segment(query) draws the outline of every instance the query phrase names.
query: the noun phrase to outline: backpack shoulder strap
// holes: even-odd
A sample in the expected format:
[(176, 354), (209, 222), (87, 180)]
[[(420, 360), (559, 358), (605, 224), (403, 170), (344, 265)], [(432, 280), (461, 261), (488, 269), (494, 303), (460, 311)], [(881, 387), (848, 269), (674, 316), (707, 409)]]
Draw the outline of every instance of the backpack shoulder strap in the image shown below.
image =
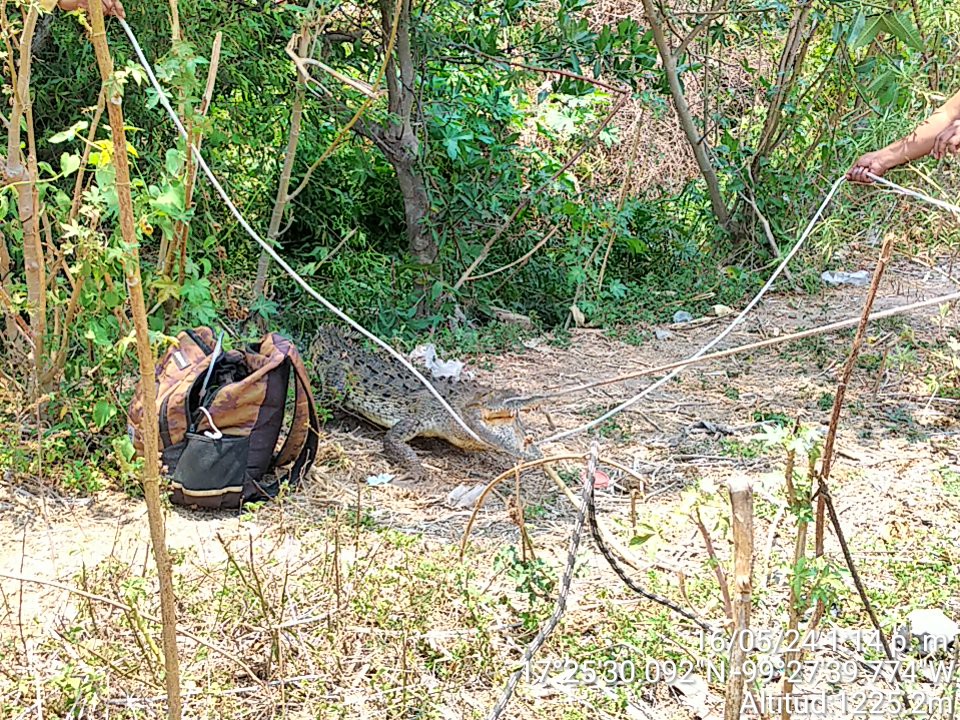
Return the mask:
[(297, 348), (287, 339), (274, 334), (273, 339), (275, 346), (282, 349), (286, 357), (286, 362), (295, 382), (295, 406), (289, 432), (280, 450), (272, 463), (274, 467), (282, 467), (292, 463), (292, 467), (277, 478), (282, 482), (300, 483), (314, 461), (319, 443), (320, 424), (306, 369)]

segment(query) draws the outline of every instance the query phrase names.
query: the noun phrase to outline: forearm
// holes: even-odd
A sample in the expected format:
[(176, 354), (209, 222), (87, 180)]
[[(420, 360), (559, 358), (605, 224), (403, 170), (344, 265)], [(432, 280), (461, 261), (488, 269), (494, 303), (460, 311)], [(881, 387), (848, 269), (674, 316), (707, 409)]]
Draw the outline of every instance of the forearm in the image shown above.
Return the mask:
[(937, 136), (947, 128), (951, 123), (960, 118), (960, 93), (957, 93), (933, 113), (910, 134), (887, 146), (881, 150), (887, 160), (886, 164), (891, 168), (929, 154), (933, 148)]

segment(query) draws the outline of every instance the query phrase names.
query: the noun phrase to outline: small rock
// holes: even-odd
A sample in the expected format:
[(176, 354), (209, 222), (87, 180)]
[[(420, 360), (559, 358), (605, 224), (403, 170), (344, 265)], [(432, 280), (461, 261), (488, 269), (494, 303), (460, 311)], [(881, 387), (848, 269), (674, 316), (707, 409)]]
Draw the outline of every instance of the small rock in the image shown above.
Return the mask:
[(668, 330), (664, 329), (655, 329), (654, 334), (657, 340), (667, 340), (673, 337), (673, 333)]
[(689, 312), (683, 311), (677, 311), (673, 316), (673, 323), (684, 323), (689, 322), (693, 320), (693, 316)]
[(714, 316), (719, 317), (724, 317), (733, 314), (733, 309), (728, 306), (720, 304), (717, 304), (712, 307), (711, 311)]
[(869, 284), (871, 279), (871, 274), (866, 269), (852, 273), (837, 271), (826, 271), (822, 273), (821, 277), (824, 283), (833, 286), (847, 285), (854, 286), (865, 286)]
[(535, 327), (533, 320), (527, 315), (511, 312), (502, 308), (494, 307), (492, 309), (497, 320), (501, 322), (516, 325), (521, 328), (528, 331), (533, 331)]

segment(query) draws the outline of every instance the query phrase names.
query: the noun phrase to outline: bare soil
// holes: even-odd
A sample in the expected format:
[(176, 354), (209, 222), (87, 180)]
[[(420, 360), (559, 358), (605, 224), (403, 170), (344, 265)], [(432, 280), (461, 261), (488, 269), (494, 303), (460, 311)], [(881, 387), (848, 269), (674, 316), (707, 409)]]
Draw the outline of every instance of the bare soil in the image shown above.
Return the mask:
[[(684, 371), (679, 379), (598, 430), (543, 448), (545, 453), (585, 452), (597, 436), (603, 454), (635, 470), (642, 484), (607, 467), (615, 486), (597, 494), (601, 524), (632, 552), (638, 578), (720, 626), (723, 610), (701, 536), (685, 512), (697, 487), (702, 514), (724, 563), (730, 556), (725, 483), (735, 475), (750, 479), (757, 497), (756, 626), (783, 627), (787, 584), (784, 566), (792, 551), (794, 519), (784, 507), (782, 452), (764, 450), (756, 438), (774, 423), (799, 421), (825, 430), (839, 374), (850, 346), (852, 330), (785, 345)], [(872, 326), (847, 395), (833, 473), (832, 489), (847, 538), (888, 630), (908, 611), (932, 602), (953, 618), (960, 616), (957, 571), (960, 534), (960, 462), (958, 458), (958, 400), (949, 392), (933, 397), (927, 377), (946, 377), (957, 314), (932, 308)], [(184, 559), (177, 572), (191, 588), (219, 582), (226, 566), (255, 551), (284, 560), (289, 583), (334, 551), (323, 524), (358, 510), (369, 526), (410, 535), (416, 553), (446, 552), (461, 540), (471, 510), (451, 508), (446, 496), (455, 486), (485, 483), (512, 466), (507, 458), (462, 452), (436, 441), (415, 444), (434, 477), (421, 487), (367, 486), (365, 478), (392, 469), (380, 453), (380, 430), (343, 417), (332, 424), (310, 483), (297, 494), (248, 517), (173, 509), (166, 514), (169, 545)], [(108, 491), (86, 499), (65, 498), (5, 479), (0, 485), (0, 570), (0, 637), (33, 652), (27, 676), (47, 679), (63, 671), (64, 656), (52, 660), (49, 642), (62, 637), (86, 604), (57, 587), (8, 578), (24, 576), (79, 586), (111, 563), (133, 576), (150, 575), (149, 536), (143, 502)], [(546, 337), (526, 342), (524, 350), (477, 360), (472, 367), (483, 382), (535, 392), (581, 383), (689, 356), (723, 328), (729, 316), (667, 327), (672, 336), (631, 346), (610, 331), (575, 329), (565, 347)], [(472, 717), (486, 712), (529, 636), (515, 628), (525, 600), (493, 560), (505, 546), (518, 545), (512, 478), (480, 510), (465, 563), (475, 584), (510, 600), (483, 624), (500, 625), (477, 667), (488, 674), (456, 688), (441, 679), (410, 678), (411, 687), (432, 688), (429, 717)], [(696, 629), (625, 589), (585, 537), (566, 615), (555, 636), (608, 645), (646, 623), (661, 635), (673, 626), (679, 644), (696, 653)], [(522, 684), (508, 717), (689, 717), (722, 715), (722, 687), (712, 682), (701, 705), (659, 682), (625, 694), (561, 684)], [(774, 294), (725, 342), (728, 347), (860, 315), (865, 287), (843, 287), (810, 294)], [(546, 475), (531, 471), (522, 480), (522, 500), (536, 554), (557, 575), (562, 570), (575, 512)], [(645, 387), (644, 379), (551, 400), (526, 420), (535, 438), (578, 426)], [(385, 700), (380, 677), (358, 660), (336, 677), (327, 670), (312, 672), (347, 717), (390, 716), (398, 706)], [(946, 263), (935, 269), (901, 259), (888, 272), (875, 306), (879, 310), (955, 291)], [(341, 630), (345, 656), (376, 655), (394, 641), (390, 628), (374, 623), (364, 629)], [(870, 629), (848, 576), (842, 576), (841, 600), (829, 608), (825, 625)], [(245, 717), (270, 717), (287, 700), (277, 684), (246, 710)], [(0, 706), (25, 708), (32, 691), (0, 678)], [(345, 573), (366, 554), (347, 532), (338, 549)], [(210, 704), (201, 681), (188, 701), (189, 717), (214, 717)], [(274, 622), (333, 612), (321, 606), (293, 608)], [(440, 656), (469, 652), (469, 641), (456, 651), (437, 634), (431, 644)], [(231, 645), (250, 664), (266, 650), (238, 642)], [(326, 717), (302, 697), (291, 717)], [(142, 700), (137, 717), (162, 715), (162, 705)], [(842, 567), (837, 540), (828, 533), (827, 558)], [(884, 686), (860, 677), (839, 693)], [(554, 639), (543, 657), (561, 657), (569, 645)], [(451, 614), (448, 625), (430, 630), (456, 636), (459, 615)], [(190, 604), (181, 608), (181, 619), (197, 633), (205, 630), (190, 619)], [(186, 669), (202, 662), (187, 640)], [(812, 677), (807, 689), (827, 688), (823, 677)], [(544, 598), (539, 617), (548, 611), (553, 596)], [(438, 599), (452, 589), (437, 586)]]

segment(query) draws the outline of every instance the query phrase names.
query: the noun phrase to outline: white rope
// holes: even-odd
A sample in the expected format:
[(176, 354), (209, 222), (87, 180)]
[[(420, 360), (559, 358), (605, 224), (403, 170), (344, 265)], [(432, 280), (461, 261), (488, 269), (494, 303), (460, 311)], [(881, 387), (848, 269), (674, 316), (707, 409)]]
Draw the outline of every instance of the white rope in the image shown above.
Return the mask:
[[(681, 365), (628, 400), (596, 419), (579, 427), (550, 436), (537, 442), (539, 444), (567, 438), (593, 428), (630, 407), (644, 397), (661, 387), (678, 374), (686, 366), (693, 363), (722, 340), (738, 325), (760, 300), (807, 239), (827, 206), (846, 179), (841, 176), (835, 182), (799, 239), (793, 248), (776, 269), (770, 278), (753, 299), (735, 319), (716, 337), (687, 359)], [(899, 194), (918, 199), (956, 214), (960, 217), (960, 206), (932, 197), (922, 192), (906, 188), (867, 171), (868, 178)], [(549, 394), (552, 397), (578, 391), (582, 387), (576, 386)]]
[(258, 243), (274, 262), (325, 308), (383, 349), (396, 359), (418, 379), (469, 436), (479, 442), (484, 443), (446, 401), (431, 383), (405, 358), (388, 344), (364, 328), (312, 288), (247, 222), (230, 198), (211, 170), (196, 146), (190, 143), (188, 134), (177, 114), (171, 106), (140, 46), (131, 28), (122, 18), (117, 18), (128, 38), (153, 88), (158, 94), (160, 103), (167, 112), (210, 183), (227, 206), (240, 225), (252, 239)]
[[(776, 268), (766, 283), (748, 304), (727, 327), (688, 359), (693, 361), (705, 354), (731, 333), (744, 319), (760, 301), (789, 263), (806, 241), (829, 203), (845, 180), (842, 176), (836, 180), (797, 242)], [(677, 368), (649, 386), (642, 391), (594, 420), (573, 429), (557, 433), (539, 441), (536, 444), (561, 440), (594, 428), (609, 419), (632, 406), (679, 374), (682, 368)]]
[(941, 200), (932, 197), (922, 192), (903, 187), (891, 181), (867, 171), (866, 174), (871, 180), (889, 188), (899, 194), (915, 198), (929, 203), (953, 213), (960, 215), (960, 206)]

